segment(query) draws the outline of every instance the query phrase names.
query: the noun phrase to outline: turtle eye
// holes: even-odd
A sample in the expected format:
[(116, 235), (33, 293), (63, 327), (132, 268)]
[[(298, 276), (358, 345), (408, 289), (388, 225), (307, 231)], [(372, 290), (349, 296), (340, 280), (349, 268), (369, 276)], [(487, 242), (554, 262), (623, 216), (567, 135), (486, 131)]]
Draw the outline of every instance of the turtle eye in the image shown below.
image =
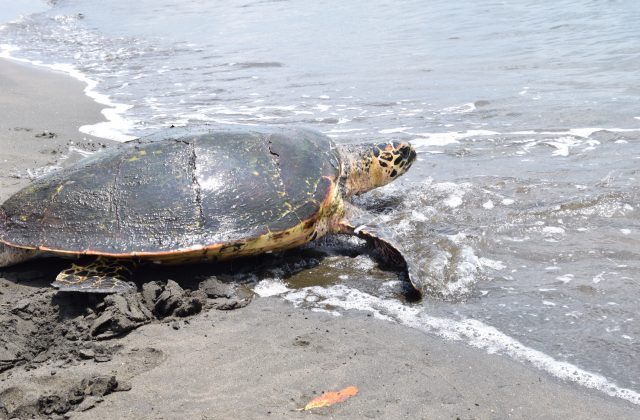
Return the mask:
[(408, 158), (409, 154), (410, 151), (408, 146), (406, 145), (404, 145), (399, 148), (399, 152), (403, 159), (404, 157), (404, 159)]

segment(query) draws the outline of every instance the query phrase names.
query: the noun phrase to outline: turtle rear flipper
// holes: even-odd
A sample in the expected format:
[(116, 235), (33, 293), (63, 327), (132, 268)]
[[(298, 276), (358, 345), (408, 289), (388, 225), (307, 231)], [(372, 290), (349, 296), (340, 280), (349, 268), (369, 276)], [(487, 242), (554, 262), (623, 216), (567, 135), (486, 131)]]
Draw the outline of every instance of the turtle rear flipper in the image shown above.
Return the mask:
[(9, 246), (4, 244), (0, 241), (0, 268), (8, 267), (14, 265), (30, 260), (34, 258), (38, 255), (37, 251), (32, 250), (28, 249), (23, 249)]
[(415, 264), (403, 254), (399, 247), (391, 237), (384, 229), (362, 225), (357, 227), (353, 224), (349, 222), (344, 221), (340, 223), (340, 233), (355, 235), (362, 239), (366, 240), (377, 252), (379, 256), (385, 264), (402, 269), (420, 298), (422, 295), (422, 289)]
[(71, 267), (59, 273), (52, 285), (60, 291), (69, 292), (106, 293), (124, 293), (137, 290), (136, 285), (130, 281), (132, 277), (134, 267), (134, 263), (130, 261), (126, 261), (109, 258), (99, 257), (85, 265), (73, 263)]

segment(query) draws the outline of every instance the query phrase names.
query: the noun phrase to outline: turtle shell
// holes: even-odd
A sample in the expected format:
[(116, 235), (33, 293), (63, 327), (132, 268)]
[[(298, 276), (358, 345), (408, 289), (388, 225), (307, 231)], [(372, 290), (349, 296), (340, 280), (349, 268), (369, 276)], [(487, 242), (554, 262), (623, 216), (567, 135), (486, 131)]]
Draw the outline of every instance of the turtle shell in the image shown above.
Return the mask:
[(313, 130), (293, 130), (208, 132), (152, 141), (140, 140), (115, 149), (99, 153), (69, 168), (40, 179), (11, 197), (0, 208), (0, 241), (14, 246), (66, 253), (119, 256), (150, 256), (185, 253), (198, 249), (235, 244), (262, 237), (263, 249), (269, 248), (268, 238), (302, 225), (312, 228), (321, 218), (322, 210), (333, 201), (340, 172), (339, 157), (329, 138)]

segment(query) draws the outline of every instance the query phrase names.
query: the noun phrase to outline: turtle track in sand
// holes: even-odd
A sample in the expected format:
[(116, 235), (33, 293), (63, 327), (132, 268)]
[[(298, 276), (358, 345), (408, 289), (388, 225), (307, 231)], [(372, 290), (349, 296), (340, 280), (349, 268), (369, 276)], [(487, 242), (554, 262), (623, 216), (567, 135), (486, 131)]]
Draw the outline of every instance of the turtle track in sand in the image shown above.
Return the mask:
[(0, 270), (0, 380), (0, 419), (59, 416), (69, 411), (90, 409), (102, 401), (103, 396), (115, 391), (128, 391), (131, 378), (162, 363), (164, 357), (161, 351), (153, 348), (125, 349), (119, 339), (140, 326), (155, 322), (165, 323), (178, 330), (189, 318), (205, 309), (235, 309), (250, 303), (251, 295), (243, 288), (223, 282), (212, 276), (183, 287), (173, 280), (163, 278), (145, 282), (139, 292), (122, 295), (71, 294), (57, 293), (48, 284), (52, 276), (64, 262), (42, 260), (35, 264), (26, 264), (17, 268)]
[[(252, 301), (252, 293), (248, 287), (264, 279), (276, 278), (289, 279), (297, 286), (322, 283), (325, 270), (332, 282), (345, 268), (341, 266), (332, 268), (320, 262), (327, 257), (342, 255), (347, 263), (360, 254), (367, 254), (366, 249), (353, 244), (351, 238), (334, 237), (322, 239), (313, 245), (284, 253), (248, 259), (239, 265), (233, 261), (216, 265), (169, 267), (151, 265), (141, 268), (135, 277), (139, 292), (122, 295), (104, 295), (73, 293), (57, 293), (50, 285), (58, 272), (68, 266), (68, 261), (57, 259), (34, 260), (12, 268), (0, 269), (0, 396), (0, 419), (16, 417), (58, 417), (69, 411), (89, 410), (101, 402), (104, 395), (92, 390), (88, 384), (98, 383), (109, 392), (126, 391), (134, 377), (162, 365), (166, 357), (159, 349), (142, 345), (133, 349), (127, 334), (141, 326), (156, 323), (175, 329), (187, 328), (192, 317), (208, 316), (209, 309), (230, 310), (242, 308)], [(356, 283), (362, 288), (368, 285), (359, 276)], [(375, 288), (380, 279), (373, 278), (370, 285)], [(393, 273), (386, 273), (391, 279), (397, 276)]]

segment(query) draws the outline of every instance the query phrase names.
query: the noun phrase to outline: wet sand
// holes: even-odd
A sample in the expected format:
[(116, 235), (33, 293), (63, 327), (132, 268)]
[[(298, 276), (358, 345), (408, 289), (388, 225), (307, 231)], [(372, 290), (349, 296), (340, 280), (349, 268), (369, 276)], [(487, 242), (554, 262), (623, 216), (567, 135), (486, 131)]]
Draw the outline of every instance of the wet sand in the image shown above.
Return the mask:
[[(639, 407), (556, 379), (524, 365), (381, 320), (356, 311), (340, 317), (303, 310), (275, 298), (254, 298), (243, 288), (196, 270), (145, 273), (140, 293), (123, 297), (57, 295), (48, 285), (66, 261), (38, 260), (0, 272), (0, 418), (107, 418), (146, 419), (306, 418), (312, 413), (296, 411), (321, 392), (355, 385), (361, 392), (343, 403), (314, 411), (328, 418), (432, 419), (545, 418), (638, 418)], [(79, 125), (101, 121), (100, 107), (82, 94), (83, 85), (67, 77), (7, 61), (0, 62), (0, 202), (29, 182), (29, 172), (50, 165), (66, 166), (81, 155), (68, 148), (92, 151), (115, 143), (79, 134)], [(179, 285), (167, 279), (175, 277)]]

